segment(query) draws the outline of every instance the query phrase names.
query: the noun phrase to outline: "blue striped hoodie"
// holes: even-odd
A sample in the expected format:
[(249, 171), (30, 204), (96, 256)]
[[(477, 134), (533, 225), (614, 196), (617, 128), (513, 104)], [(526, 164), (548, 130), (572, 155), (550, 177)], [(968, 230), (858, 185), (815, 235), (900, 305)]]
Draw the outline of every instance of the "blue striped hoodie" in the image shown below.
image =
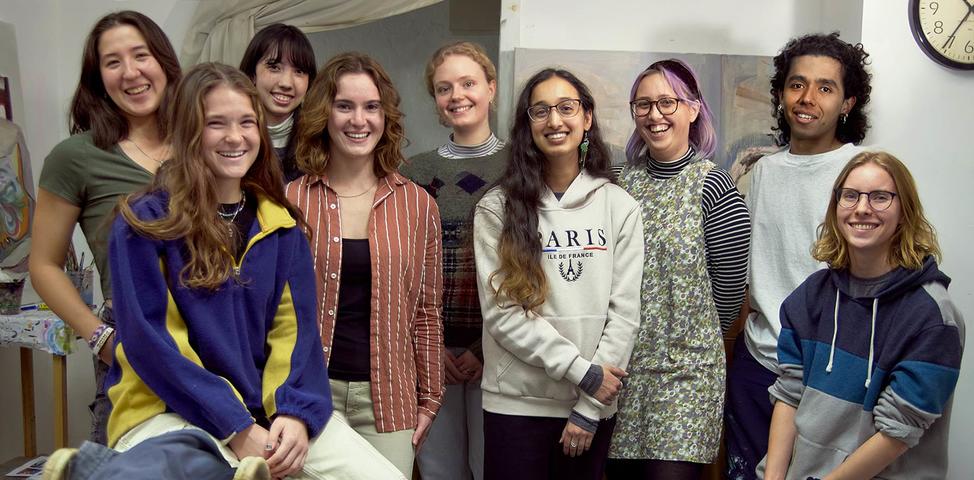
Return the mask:
[[(316, 318), (314, 273), (307, 238), (284, 207), (258, 195), (257, 219), (248, 235), (248, 245), (238, 264), (240, 282), (231, 279), (215, 291), (187, 288), (178, 281), (185, 263), (186, 245), (181, 239), (164, 241), (150, 239), (138, 234), (119, 216), (112, 226), (109, 254), (112, 277), (114, 315), (117, 321), (116, 359), (105, 382), (114, 408), (109, 421), (109, 445), (114, 445), (122, 435), (157, 414), (173, 412), (224, 442), (259, 419), (284, 414), (302, 419), (311, 439), (324, 428), (333, 408)], [(140, 219), (161, 219), (169, 207), (165, 193), (153, 193), (137, 199), (132, 209)]]
[[(884, 479), (941, 479), (946, 477), (948, 433), (952, 396), (959, 375), (964, 335), (964, 321), (947, 294), (950, 279), (940, 271), (931, 256), (919, 270), (897, 268), (876, 297), (853, 298), (849, 292), (849, 270), (824, 269), (813, 274), (783, 302), (780, 313), (782, 328), (778, 343), (779, 379), (769, 390), (773, 399), (796, 407), (797, 438), (786, 479), (822, 478), (878, 431), (905, 443), (910, 448), (876, 477)], [(757, 471), (763, 479), (763, 461)]]

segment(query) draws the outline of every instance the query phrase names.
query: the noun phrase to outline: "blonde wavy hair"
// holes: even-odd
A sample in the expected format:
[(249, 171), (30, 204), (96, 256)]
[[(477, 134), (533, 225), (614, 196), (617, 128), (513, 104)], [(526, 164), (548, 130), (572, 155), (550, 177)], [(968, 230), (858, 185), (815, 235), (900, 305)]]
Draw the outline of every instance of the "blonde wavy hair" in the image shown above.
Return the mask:
[[(180, 274), (180, 283), (189, 288), (218, 289), (228, 278), (235, 277), (233, 268), (235, 260), (230, 248), (232, 240), (224, 222), (217, 218), (218, 201), (215, 187), (216, 179), (205, 159), (202, 146), (202, 137), (205, 124), (205, 96), (218, 87), (228, 87), (248, 97), (257, 116), (260, 133), (260, 148), (255, 161), (241, 181), (241, 187), (249, 192), (263, 196), (285, 207), (302, 226), (304, 221), (284, 195), (283, 177), (279, 163), (274, 155), (266, 128), (266, 120), (256, 89), (250, 79), (236, 68), (216, 63), (203, 63), (192, 68), (179, 83), (172, 108), (172, 128), (168, 139), (172, 149), (172, 157), (161, 166), (152, 184), (145, 190), (127, 196), (118, 206), (119, 212), (136, 233), (157, 240), (183, 239), (188, 259)], [(169, 198), (167, 216), (156, 220), (141, 220), (130, 206), (143, 195), (167, 191)]]
[(892, 178), (896, 186), (901, 218), (893, 237), (888, 256), (888, 263), (914, 270), (922, 267), (925, 257), (932, 256), (939, 262), (941, 254), (934, 228), (925, 217), (914, 179), (905, 165), (891, 154), (880, 151), (859, 153), (848, 162), (835, 181), (825, 220), (819, 227), (818, 238), (813, 247), (812, 254), (815, 259), (826, 263), (832, 268), (848, 268), (850, 264), (848, 243), (839, 230), (837, 218), (837, 201), (835, 191), (842, 188), (851, 171), (866, 164), (875, 164), (887, 172)]
[(307, 174), (323, 175), (330, 158), (330, 142), (328, 124), (341, 75), (362, 73), (369, 76), (379, 91), (385, 126), (382, 136), (375, 148), (373, 165), (376, 176), (380, 178), (397, 171), (403, 160), (401, 149), (407, 144), (402, 123), (403, 114), (399, 109), (400, 97), (391, 80), (380, 64), (366, 54), (355, 52), (347, 52), (335, 56), (319, 71), (304, 100), (301, 122), (298, 127), (296, 157), (298, 167)]

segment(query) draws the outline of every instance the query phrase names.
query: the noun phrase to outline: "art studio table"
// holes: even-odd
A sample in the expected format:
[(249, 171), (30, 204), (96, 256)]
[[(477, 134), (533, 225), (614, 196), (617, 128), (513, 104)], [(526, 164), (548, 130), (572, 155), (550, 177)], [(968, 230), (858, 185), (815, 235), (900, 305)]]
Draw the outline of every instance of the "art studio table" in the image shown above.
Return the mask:
[(31, 459), (37, 455), (36, 429), (32, 350), (41, 350), (52, 355), (52, 368), (54, 407), (54, 449), (62, 448), (68, 446), (66, 355), (70, 353), (75, 337), (73, 330), (65, 325), (53, 312), (46, 310), (32, 310), (13, 315), (0, 315), (0, 346), (15, 346), (20, 348), (21, 394), (22, 402), (24, 442), (24, 456)]

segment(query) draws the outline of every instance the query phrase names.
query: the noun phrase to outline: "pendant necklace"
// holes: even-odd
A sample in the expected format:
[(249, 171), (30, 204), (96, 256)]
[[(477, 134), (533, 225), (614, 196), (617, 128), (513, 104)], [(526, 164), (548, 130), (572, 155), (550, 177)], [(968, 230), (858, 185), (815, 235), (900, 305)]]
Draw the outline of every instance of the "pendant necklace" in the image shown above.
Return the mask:
[(156, 158), (149, 155), (131, 138), (127, 138), (128, 141), (133, 144), (140, 153), (147, 158), (157, 163), (157, 165), (161, 167), (164, 161)]
[(246, 196), (242, 190), (241, 193), (241, 198), (233, 212), (223, 212), (219, 206), (217, 212), (221, 218), (227, 222), (228, 233), (232, 239), (234, 236), (234, 222), (239, 213), (243, 210), (246, 202)]

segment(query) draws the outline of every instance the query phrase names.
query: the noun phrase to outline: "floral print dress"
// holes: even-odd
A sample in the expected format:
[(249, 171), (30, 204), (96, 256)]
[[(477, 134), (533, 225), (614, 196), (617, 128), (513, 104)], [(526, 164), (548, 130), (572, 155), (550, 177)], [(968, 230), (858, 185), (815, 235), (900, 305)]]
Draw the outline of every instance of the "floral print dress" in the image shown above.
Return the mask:
[(646, 166), (626, 167), (619, 182), (642, 206), (644, 219), (645, 259), (642, 287), (641, 323), (623, 391), (620, 396), (618, 418), (610, 450), (610, 458), (666, 460), (711, 463), (717, 458), (721, 429), (724, 397), (725, 361), (718, 316), (707, 268), (703, 209), (701, 199), (706, 176), (716, 166), (708, 160), (694, 159), (674, 177), (665, 179), (654, 178)]

